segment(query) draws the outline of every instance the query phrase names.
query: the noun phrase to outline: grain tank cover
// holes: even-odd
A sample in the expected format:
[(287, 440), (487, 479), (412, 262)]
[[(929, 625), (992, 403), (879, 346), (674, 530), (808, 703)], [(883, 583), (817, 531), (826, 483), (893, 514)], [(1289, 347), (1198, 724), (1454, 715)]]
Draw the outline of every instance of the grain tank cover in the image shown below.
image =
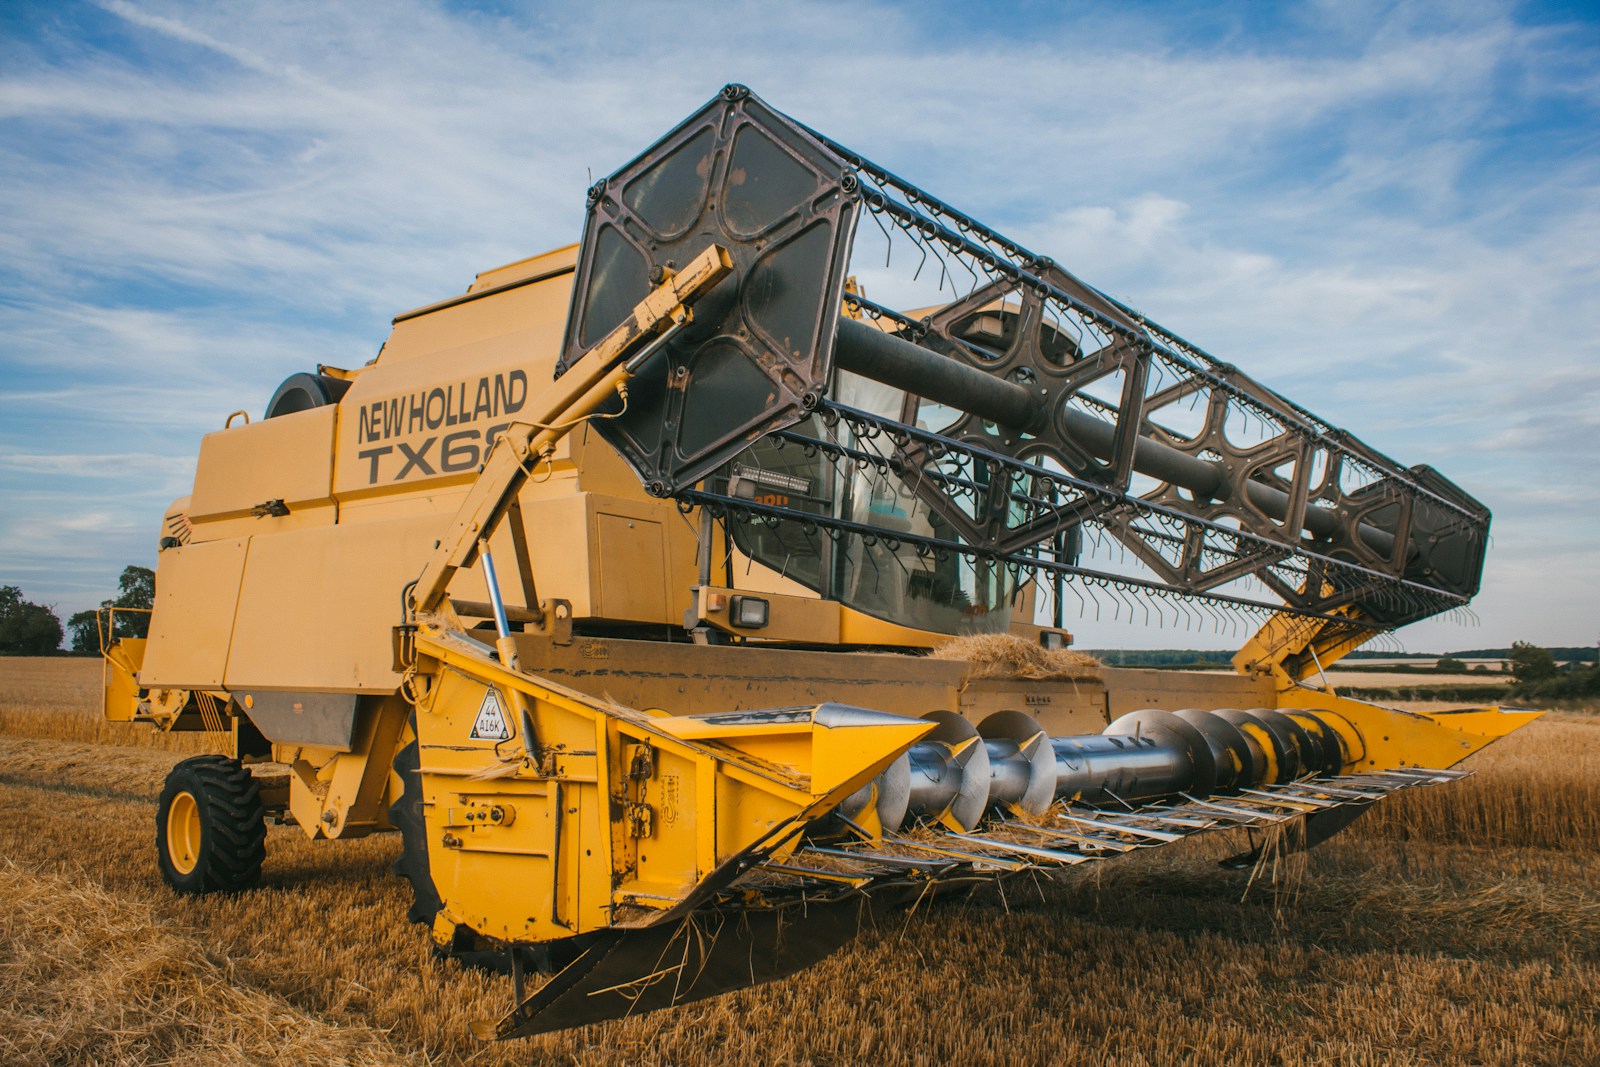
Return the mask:
[(814, 406), (826, 388), (857, 206), (845, 187), (846, 163), (806, 130), (767, 106), (742, 86), (732, 85), (627, 166), (590, 189), (588, 213), (558, 377), (627, 317), (663, 270), (680, 269), (714, 242), (730, 251), (734, 274), (696, 304), (693, 323), (641, 367), (626, 413), (594, 425), (632, 464), (653, 494), (666, 495), (689, 487), (767, 433), (793, 423)]

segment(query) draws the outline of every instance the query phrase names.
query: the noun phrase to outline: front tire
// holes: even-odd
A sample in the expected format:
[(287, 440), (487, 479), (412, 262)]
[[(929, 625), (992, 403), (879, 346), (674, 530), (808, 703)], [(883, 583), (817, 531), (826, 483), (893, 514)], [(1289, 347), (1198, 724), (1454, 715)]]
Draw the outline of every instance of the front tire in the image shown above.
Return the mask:
[(431, 875), (423, 793), (420, 777), (420, 753), (416, 733), (417, 719), (414, 711), (410, 718), (407, 743), (398, 750), (393, 761), (393, 771), (402, 782), (402, 792), (389, 809), (389, 822), (400, 831), (403, 845), (401, 855), (392, 866), (393, 873), (406, 879), (413, 889), (413, 901), (407, 913), (409, 922), (431, 926), (442, 907), (442, 901)]
[(235, 892), (257, 884), (265, 854), (265, 813), (257, 781), (235, 760), (217, 754), (186, 758), (169, 773), (159, 801), (156, 823), (157, 862), (165, 882), (179, 893)]
[[(417, 717), (414, 711), (409, 721), (408, 742), (397, 751), (392, 767), (402, 783), (402, 792), (390, 807), (389, 821), (400, 831), (403, 845), (401, 854), (392, 867), (392, 872), (406, 879), (412, 886), (413, 901), (406, 915), (410, 922), (432, 927), (443, 903), (431, 873), (423, 791), (420, 775), (420, 749), (417, 737)], [(494, 949), (468, 928), (458, 925), (450, 946), (432, 945), (438, 958), (454, 958), (466, 965), (497, 973), (509, 973), (509, 956)]]

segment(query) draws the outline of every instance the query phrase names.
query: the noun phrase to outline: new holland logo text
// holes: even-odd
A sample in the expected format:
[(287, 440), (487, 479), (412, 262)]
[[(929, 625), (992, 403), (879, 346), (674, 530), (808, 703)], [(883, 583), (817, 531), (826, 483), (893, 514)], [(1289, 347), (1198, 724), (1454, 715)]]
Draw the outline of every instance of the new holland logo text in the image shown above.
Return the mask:
[(487, 454), (487, 447), (510, 423), (502, 422), (421, 437), (415, 435), (496, 419), (519, 411), (526, 404), (528, 388), (526, 373), (520, 369), (366, 403), (358, 408), (357, 443), (377, 445), (357, 451), (358, 458), (366, 461), (369, 485), (383, 479), (397, 482), (415, 474), (424, 476), (475, 470)]

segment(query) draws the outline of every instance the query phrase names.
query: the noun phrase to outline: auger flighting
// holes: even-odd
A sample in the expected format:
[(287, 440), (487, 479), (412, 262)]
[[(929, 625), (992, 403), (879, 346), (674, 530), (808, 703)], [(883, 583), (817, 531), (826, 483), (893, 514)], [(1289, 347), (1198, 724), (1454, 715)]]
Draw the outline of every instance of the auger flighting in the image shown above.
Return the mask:
[(1055, 804), (1130, 811), (1153, 801), (1181, 796), (1193, 799), (1343, 774), (1358, 767), (1364, 755), (1359, 732), (1335, 712), (1320, 710), (1287, 711), (1261, 708), (1246, 710), (1143, 710), (1121, 716), (1099, 734), (1050, 737), (1034, 719), (1018, 711), (997, 712), (975, 725), (950, 712), (931, 712), (936, 729), (840, 806), (840, 815), (869, 837), (896, 832), (921, 822), (964, 833), (978, 829), (987, 817), (1042, 816)]

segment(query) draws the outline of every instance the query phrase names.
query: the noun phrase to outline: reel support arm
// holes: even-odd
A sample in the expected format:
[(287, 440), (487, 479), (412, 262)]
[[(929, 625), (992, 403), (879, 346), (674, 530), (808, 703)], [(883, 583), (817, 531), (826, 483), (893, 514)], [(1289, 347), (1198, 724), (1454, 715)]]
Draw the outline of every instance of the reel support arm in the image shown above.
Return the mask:
[(719, 283), (732, 269), (726, 250), (713, 243), (678, 272), (664, 272), (661, 280), (624, 321), (593, 347), (582, 373), (567, 375), (557, 381), (535, 403), (531, 420), (515, 423), (500, 436), (446, 534), (433, 551), (412, 594), (409, 607), (418, 615), (437, 612), (455, 572), (477, 560), (479, 542), (488, 538), (514, 502), (531, 469), (549, 457), (559, 441), (616, 396), (623, 394), (639, 368), (669, 339), (693, 320), (692, 303)]

